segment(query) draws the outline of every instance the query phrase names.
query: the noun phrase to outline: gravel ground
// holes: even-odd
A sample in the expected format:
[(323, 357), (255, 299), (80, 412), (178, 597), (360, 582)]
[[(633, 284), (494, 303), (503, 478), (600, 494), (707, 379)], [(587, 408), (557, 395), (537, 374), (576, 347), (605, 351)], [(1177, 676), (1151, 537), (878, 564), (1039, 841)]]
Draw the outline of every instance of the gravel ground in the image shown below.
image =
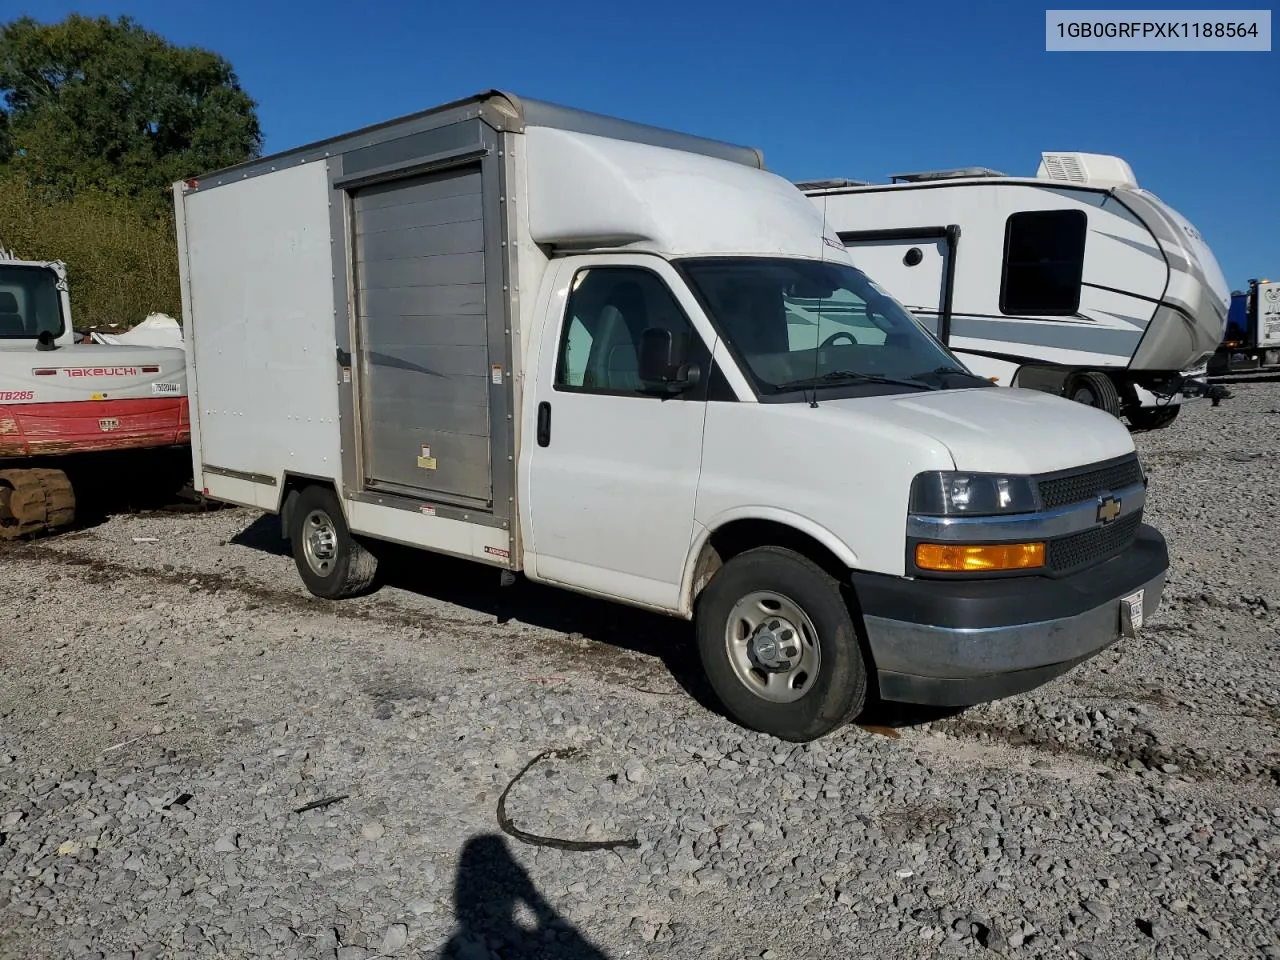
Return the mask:
[(1149, 515), (1170, 540), (1174, 566), (1165, 604), (1143, 633), (1032, 693), (942, 717), (891, 712), (802, 748), (743, 731), (718, 715), (698, 677), (688, 626), (524, 584), (500, 590), (493, 572), (419, 556), (398, 565), (396, 583), (372, 597), (335, 605), (306, 595), (270, 519), (249, 511), (133, 514), (41, 542), (3, 547), (0, 652), (0, 957), (549, 958), (791, 958), (865, 956), (1280, 957), (1280, 686), (1277, 665), (1280, 584), (1267, 519), (1280, 515), (1280, 384), (1252, 382), (1218, 408), (1195, 404), (1170, 429), (1137, 436), (1152, 477)]

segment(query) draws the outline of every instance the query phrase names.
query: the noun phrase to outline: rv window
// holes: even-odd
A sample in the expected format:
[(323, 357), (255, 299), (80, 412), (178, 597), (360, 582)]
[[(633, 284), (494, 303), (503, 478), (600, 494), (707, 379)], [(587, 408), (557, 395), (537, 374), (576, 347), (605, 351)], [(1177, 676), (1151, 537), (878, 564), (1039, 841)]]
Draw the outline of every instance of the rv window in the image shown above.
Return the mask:
[(1072, 210), (1026, 211), (1013, 214), (1007, 219), (1000, 296), (1000, 311), (1007, 315), (1056, 316), (1075, 314), (1079, 306), (1088, 216), (1081, 210)]
[(646, 328), (657, 327), (690, 337), (694, 347), (691, 353), (707, 367), (708, 356), (691, 324), (662, 279), (649, 270), (633, 267), (599, 267), (580, 271), (574, 279), (561, 336), (555, 380), (556, 389), (605, 394), (653, 396), (642, 391), (638, 365), (641, 336)]

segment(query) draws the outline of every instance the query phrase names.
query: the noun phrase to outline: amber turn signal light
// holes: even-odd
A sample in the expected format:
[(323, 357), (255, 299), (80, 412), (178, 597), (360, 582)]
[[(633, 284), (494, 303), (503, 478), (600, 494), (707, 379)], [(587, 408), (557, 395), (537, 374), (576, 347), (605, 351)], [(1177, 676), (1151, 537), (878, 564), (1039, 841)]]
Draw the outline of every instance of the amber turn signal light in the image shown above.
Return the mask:
[(1028, 569), (1044, 566), (1045, 546), (1043, 542), (1026, 543), (977, 545), (921, 543), (915, 547), (915, 562), (918, 569), (942, 572), (972, 572)]

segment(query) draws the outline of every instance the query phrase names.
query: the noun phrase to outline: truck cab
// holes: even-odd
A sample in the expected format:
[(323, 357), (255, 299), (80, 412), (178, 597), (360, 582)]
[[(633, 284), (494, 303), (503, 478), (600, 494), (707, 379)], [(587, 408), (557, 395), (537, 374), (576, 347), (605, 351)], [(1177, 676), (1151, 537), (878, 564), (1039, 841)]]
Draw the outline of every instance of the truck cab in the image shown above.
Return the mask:
[(1138, 629), (1159, 604), (1169, 558), (1161, 534), (1142, 522), (1147, 483), (1127, 429), (1107, 413), (1038, 391), (998, 388), (976, 374), (862, 270), (801, 191), (765, 169), (756, 151), (493, 93), (175, 186), (193, 405), (193, 469), (206, 495), (279, 513), (302, 580), (313, 594), (339, 599), (376, 589), (383, 539), (467, 558), (543, 583), (694, 621), (700, 657), (715, 692), (738, 722), (788, 740), (807, 741), (836, 729), (876, 698), (960, 706), (1031, 689)]
[(1272, 367), (1280, 363), (1280, 283), (1264, 279), (1249, 279), (1247, 290), (1232, 292), (1224, 333), (1216, 352), (1209, 365), (1209, 369), (1220, 373), (1246, 369)]

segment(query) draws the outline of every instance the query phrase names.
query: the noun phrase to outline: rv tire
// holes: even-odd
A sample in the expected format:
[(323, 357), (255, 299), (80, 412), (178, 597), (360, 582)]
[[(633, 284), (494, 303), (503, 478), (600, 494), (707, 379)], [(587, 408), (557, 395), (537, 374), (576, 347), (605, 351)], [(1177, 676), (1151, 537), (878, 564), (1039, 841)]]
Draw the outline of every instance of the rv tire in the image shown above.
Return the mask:
[(1107, 375), (1097, 371), (1086, 371), (1073, 375), (1067, 382), (1067, 395), (1069, 399), (1103, 410), (1118, 418), (1121, 414), (1121, 406), (1119, 394), (1113, 381)]
[(696, 629), (700, 657), (710, 685), (730, 716), (744, 726), (794, 743), (816, 740), (846, 723), (863, 709), (867, 697), (868, 671), (850, 609), (836, 579), (807, 557), (781, 547), (763, 546), (735, 555), (719, 570), (698, 599)]
[(376, 585), (378, 560), (370, 550), (354, 538), (349, 529), (337, 497), (330, 488), (312, 484), (299, 492), (290, 512), (290, 538), (294, 559), (300, 576), (309, 591), (315, 596), (333, 600), (350, 598), (366, 593)]

